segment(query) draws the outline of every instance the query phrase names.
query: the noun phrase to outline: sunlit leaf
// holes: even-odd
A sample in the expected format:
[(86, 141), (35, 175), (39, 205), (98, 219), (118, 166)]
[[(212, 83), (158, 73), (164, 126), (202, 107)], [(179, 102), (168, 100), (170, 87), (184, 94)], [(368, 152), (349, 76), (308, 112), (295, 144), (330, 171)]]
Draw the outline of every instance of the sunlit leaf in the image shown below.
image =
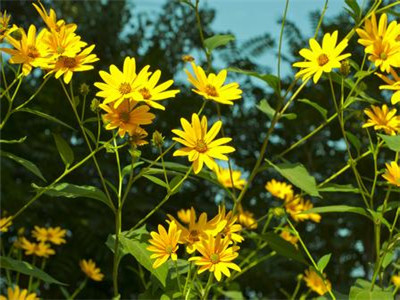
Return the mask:
[(205, 39), (204, 43), (206, 48), (211, 52), (212, 51), (216, 48), (224, 46), (230, 42), (235, 40), (235, 37), (232, 35), (216, 35), (209, 38)]

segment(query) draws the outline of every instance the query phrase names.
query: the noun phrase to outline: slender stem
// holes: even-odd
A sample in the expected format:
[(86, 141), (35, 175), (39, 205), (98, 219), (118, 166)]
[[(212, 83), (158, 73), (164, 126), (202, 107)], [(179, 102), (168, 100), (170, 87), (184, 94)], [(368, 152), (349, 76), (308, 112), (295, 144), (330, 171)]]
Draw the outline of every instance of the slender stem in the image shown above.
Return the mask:
[(278, 96), (280, 101), (284, 100), (283, 99), (281, 96), (281, 56), (282, 46), (283, 36), (286, 19), (289, 4), (289, 0), (286, 0), (286, 2), (284, 12), (283, 14), (281, 27), (279, 39), (278, 52), (277, 71), (277, 77), (279, 78), (278, 85)]
[(87, 277), (86, 277), (79, 286), (70, 297), (71, 300), (72, 300), (83, 290), (87, 283)]
[(190, 280), (191, 274), (192, 264), (191, 260), (189, 263), (189, 267), (185, 282), (184, 288), (183, 291), (183, 295), (185, 295), (188, 284)]
[(200, 0), (196, 0), (195, 8), (195, 12), (198, 30), (199, 31), (200, 39), (202, 44), (202, 48), (206, 56), (207, 62), (207, 73), (209, 73), (211, 69), (211, 54), (207, 49), (205, 45), (205, 40), (203, 31), (201, 21), (199, 10), (199, 4)]
[(210, 272), (208, 280), (205, 287), (202, 299), (204, 300), (208, 299), (208, 294), (209, 296), (210, 289), (212, 285), (213, 279), (213, 272)]
[[(31, 292), (32, 291), (32, 287), (33, 277), (32, 275), (29, 276), (28, 287), (28, 292)], [(32, 266), (35, 266), (36, 262), (36, 257), (34, 254), (32, 261)]]
[(178, 287), (180, 292), (182, 292), (182, 288), (181, 286), (179, 273), (178, 269), (177, 260), (174, 261), (176, 275)]

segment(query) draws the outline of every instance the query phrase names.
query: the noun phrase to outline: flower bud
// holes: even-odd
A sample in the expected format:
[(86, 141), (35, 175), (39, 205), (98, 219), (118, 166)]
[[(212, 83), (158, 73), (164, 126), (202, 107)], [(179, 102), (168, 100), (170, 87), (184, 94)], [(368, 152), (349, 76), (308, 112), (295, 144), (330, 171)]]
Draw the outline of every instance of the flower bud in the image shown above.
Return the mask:
[(190, 55), (183, 55), (182, 58), (183, 61), (186, 62), (193, 62), (195, 59)]
[(156, 132), (155, 130), (152, 136), (152, 142), (154, 146), (161, 148), (163, 146), (164, 142), (164, 138), (160, 132), (156, 130)]
[(272, 211), (273, 215), (277, 217), (283, 217), (285, 215), (285, 211), (284, 209), (280, 207), (275, 207), (277, 208), (273, 208)]
[(89, 86), (85, 83), (82, 83), (79, 89), (80, 93), (84, 96), (88, 95), (88, 94), (90, 90)]
[(349, 75), (351, 67), (349, 61), (347, 60), (343, 60), (341, 63), (340, 69), (340, 73), (344, 76), (345, 76), (345, 77)]
[(14, 29), (16, 30), (12, 30), (9, 34), (11, 37), (18, 41), (20, 41), (22, 38), (22, 34), (21, 29)]
[(90, 108), (93, 112), (97, 112), (99, 109), (100, 102), (97, 98), (93, 98), (92, 102), (91, 103)]

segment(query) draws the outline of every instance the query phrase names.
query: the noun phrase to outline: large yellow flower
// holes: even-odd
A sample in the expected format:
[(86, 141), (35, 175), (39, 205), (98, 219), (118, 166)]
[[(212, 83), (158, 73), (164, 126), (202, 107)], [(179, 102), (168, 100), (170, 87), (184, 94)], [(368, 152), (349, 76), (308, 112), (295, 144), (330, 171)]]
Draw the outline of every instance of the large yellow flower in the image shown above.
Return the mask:
[(389, 183), (398, 187), (400, 187), (400, 166), (394, 161), (393, 161), (389, 163), (386, 163), (386, 170), (382, 177), (386, 179)]
[(136, 89), (148, 80), (148, 76), (152, 73), (148, 72), (149, 66), (146, 66), (136, 75), (136, 65), (135, 58), (126, 57), (124, 61), (122, 73), (114, 64), (109, 67), (110, 73), (101, 70), (99, 73), (104, 82), (96, 82), (94, 85), (101, 90), (95, 95), (104, 98), (104, 104), (110, 103), (114, 102), (114, 107), (118, 107), (123, 102), (125, 98), (132, 98), (135, 94)]
[(64, 238), (66, 234), (66, 230), (59, 227), (52, 228), (54, 227), (45, 228), (37, 226), (35, 226), (33, 231), (32, 232), (32, 236), (36, 238), (37, 241), (42, 242), (46, 242), (48, 241), (54, 244), (59, 245), (67, 242)]
[(231, 138), (222, 138), (214, 140), (221, 128), (222, 122), (217, 120), (208, 132), (208, 128), (207, 123), (207, 118), (203, 115), (201, 123), (198, 114), (192, 114), (192, 125), (185, 119), (181, 117), (181, 123), (183, 130), (172, 130), (172, 132), (178, 136), (172, 139), (186, 146), (173, 152), (173, 156), (188, 156), (189, 161), (194, 163), (193, 164), (194, 173), (197, 174), (202, 170), (204, 162), (209, 169), (214, 170), (217, 166), (217, 165), (214, 159), (228, 160), (228, 158), (225, 154), (236, 151), (233, 147), (224, 145), (232, 140)]
[(240, 99), (242, 92), (239, 87), (238, 83), (234, 82), (224, 85), (227, 75), (227, 71), (225, 70), (220, 71), (217, 75), (213, 73), (211, 73), (207, 76), (204, 71), (201, 67), (192, 62), (191, 64), (195, 75), (195, 77), (187, 70), (185, 70), (188, 77), (188, 81), (196, 88), (192, 90), (206, 99), (213, 100), (222, 104), (234, 105), (232, 101)]
[(13, 217), (10, 216), (8, 217), (4, 217), (0, 219), (0, 232), (7, 232), (9, 228), (12, 224), (12, 221), (8, 221)]
[(91, 45), (75, 55), (70, 56), (64, 55), (59, 56), (55, 62), (51, 63), (49, 67), (51, 70), (48, 74), (55, 73), (55, 78), (57, 79), (62, 76), (65, 83), (68, 84), (71, 80), (74, 72), (79, 72), (86, 71), (90, 70), (94, 68), (91, 64), (99, 60), (96, 54), (91, 53), (95, 46), (96, 45)]
[(102, 274), (100, 268), (97, 268), (95, 262), (91, 259), (88, 260), (82, 259), (79, 263), (81, 269), (85, 274), (87, 277), (95, 281), (102, 281), (104, 274)]
[(25, 255), (34, 255), (36, 256), (48, 258), (50, 255), (54, 255), (55, 253), (54, 249), (51, 249), (50, 245), (42, 242), (38, 243), (33, 243), (26, 239), (26, 238), (22, 237), (20, 241), (21, 245), (21, 248), (25, 250)]
[(241, 225), (237, 223), (238, 219), (238, 215), (234, 215), (232, 211), (230, 211), (227, 213), (224, 205), (220, 206), (219, 207), (219, 211), (218, 215), (221, 221), (224, 220), (226, 221), (226, 224), (224, 228), (221, 233), (223, 237), (227, 237), (232, 241), (236, 243), (240, 243), (245, 240), (244, 239), (240, 234), (242, 227)]
[(9, 287), (7, 290), (7, 296), (0, 295), (0, 300), (39, 300), (39, 299), (36, 294), (37, 293), (29, 293), (27, 289), (20, 289), (19, 286), (15, 286), (14, 288)]
[(392, 74), (395, 80), (389, 79), (388, 77), (378, 73), (375, 74), (387, 83), (387, 85), (382, 85), (378, 88), (385, 90), (388, 90), (395, 91), (391, 97), (391, 103), (394, 105), (400, 102), (400, 78), (394, 70), (392, 70), (391, 74)]
[(364, 112), (369, 118), (367, 122), (361, 126), (364, 128), (373, 126), (376, 131), (380, 130), (384, 130), (385, 133), (389, 135), (394, 135), (400, 131), (400, 117), (396, 115), (397, 111), (396, 109), (389, 110), (388, 106), (385, 103), (381, 108), (377, 106), (372, 105), (371, 108), (365, 109)]
[(274, 179), (270, 180), (272, 181), (267, 182), (265, 186), (266, 190), (272, 194), (273, 196), (278, 198), (284, 200), (289, 197), (293, 196), (293, 189), (292, 185), (288, 184), (285, 182), (281, 182), (277, 181)]
[(147, 81), (143, 81), (139, 88), (137, 88), (134, 98), (137, 101), (144, 101), (150, 106), (158, 109), (165, 110), (165, 107), (155, 101), (158, 101), (175, 97), (176, 94), (179, 93), (179, 90), (166, 90), (173, 84), (174, 80), (169, 80), (157, 86), (157, 84), (161, 76), (161, 71), (157, 69), (150, 77)]
[(221, 280), (223, 274), (229, 278), (231, 274), (229, 269), (232, 269), (241, 272), (241, 268), (232, 261), (238, 257), (238, 252), (239, 247), (235, 246), (229, 247), (230, 243), (229, 237), (222, 238), (220, 234), (215, 237), (209, 235), (206, 239), (202, 240), (196, 247), (201, 256), (197, 256), (189, 258), (189, 261), (194, 261), (196, 265), (200, 266), (198, 273), (199, 274), (207, 270), (213, 273), (215, 278), (219, 281)]
[(379, 67), (382, 72), (390, 73), (394, 67), (400, 67), (400, 42), (395, 42), (384, 40), (379, 40), (374, 43), (368, 59), (373, 62), (377, 68)]
[[(232, 175), (229, 169), (230, 168), (226, 169), (218, 166), (215, 170), (214, 170), (217, 176), (217, 178), (221, 185), (227, 188), (231, 188), (234, 187), (240, 190), (242, 190), (247, 181), (245, 179), (241, 178), (242, 175), (240, 171), (236, 170), (232, 170)], [(234, 183), (232, 186), (232, 178)]]
[(152, 238), (148, 241), (151, 245), (147, 247), (147, 251), (148, 250), (155, 253), (149, 257), (157, 259), (154, 262), (152, 267), (155, 269), (163, 264), (170, 258), (175, 261), (177, 260), (177, 255), (176, 253), (179, 247), (178, 244), (182, 230), (178, 229), (177, 225), (173, 220), (169, 224), (168, 233), (162, 225), (158, 225), (158, 233), (154, 231), (150, 233)]
[(181, 232), (179, 242), (185, 244), (186, 244), (186, 249), (189, 254), (193, 253), (196, 249), (196, 247), (201, 240), (205, 239), (209, 235), (215, 235), (222, 231), (226, 224), (226, 220), (220, 220), (220, 217), (218, 215), (213, 219), (209, 221), (206, 213), (202, 212), (197, 221), (196, 213), (193, 207), (191, 207), (190, 212), (190, 218), (188, 223), (186, 227), (182, 225), (171, 215), (167, 215), (171, 222), (175, 222)]
[(334, 31), (332, 35), (328, 33), (323, 36), (322, 46), (313, 38), (309, 40), (310, 49), (305, 48), (300, 50), (299, 54), (307, 60), (303, 62), (297, 62), (292, 65), (295, 67), (303, 68), (296, 75), (296, 77), (302, 77), (303, 81), (307, 80), (313, 76), (314, 83), (317, 83), (323, 73), (330, 73), (333, 69), (341, 67), (340, 61), (352, 55), (350, 54), (341, 54), (348, 45), (348, 39), (343, 39), (337, 46), (338, 31)]
[[(325, 284), (324, 281), (314, 270), (310, 268), (310, 269), (305, 271), (305, 275), (303, 278), (309, 288), (320, 295), (321, 296), (331, 290), (331, 284), (329, 280), (325, 279)], [(324, 277), (326, 277), (325, 275), (324, 273)]]
[(131, 137), (138, 126), (142, 125), (151, 124), (153, 119), (155, 118), (155, 115), (149, 112), (150, 108), (146, 105), (137, 106), (138, 103), (134, 101), (130, 101), (129, 99), (125, 99), (116, 109), (112, 104), (101, 104), (98, 106), (107, 112), (103, 115), (103, 119), (106, 124), (106, 130), (112, 130), (118, 127), (118, 132), (120, 137), (124, 137), (127, 132)]
[(45, 34), (45, 30), (41, 30), (38, 35), (36, 35), (37, 31), (35, 25), (30, 25), (29, 29), (27, 34), (22, 28), (18, 29), (21, 35), (21, 40), (14, 39), (11, 35), (7, 35), (6, 39), (15, 49), (1, 48), (1, 50), (11, 55), (9, 62), (12, 64), (22, 64), (22, 71), (25, 76), (29, 75), (33, 67), (39, 67), (45, 69), (48, 67), (49, 59), (50, 55), (49, 50), (47, 46), (43, 40)]

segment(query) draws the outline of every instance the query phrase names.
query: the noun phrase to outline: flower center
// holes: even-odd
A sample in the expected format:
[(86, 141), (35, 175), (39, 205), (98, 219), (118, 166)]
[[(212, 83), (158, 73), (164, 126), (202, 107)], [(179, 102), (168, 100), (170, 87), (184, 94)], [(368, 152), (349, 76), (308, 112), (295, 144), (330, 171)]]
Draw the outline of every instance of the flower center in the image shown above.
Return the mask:
[(75, 58), (63, 56), (60, 56), (58, 61), (62, 66), (63, 67), (68, 68), (72, 68), (76, 67), (77, 63), (75, 59)]
[(197, 140), (197, 141), (196, 145), (195, 150), (201, 153), (203, 153), (207, 151), (208, 150), (207, 148), (207, 144), (202, 140)]
[(119, 92), (124, 95), (130, 93), (132, 89), (131, 90), (131, 85), (129, 83), (125, 82), (123, 83), (121, 83), (119, 87)]
[(143, 88), (138, 91), (142, 94), (143, 98), (147, 100), (151, 98), (152, 95), (151, 94), (147, 88)]
[(217, 91), (215, 87), (211, 85), (207, 85), (205, 88), (206, 94), (213, 97), (217, 97), (218, 95)]
[(125, 111), (126, 112), (121, 112), (119, 115), (120, 119), (124, 122), (126, 123), (129, 122), (130, 118), (130, 116), (129, 112)]
[(211, 255), (210, 258), (210, 259), (213, 264), (217, 264), (219, 262), (219, 258), (220, 258), (218, 254), (216, 253), (215, 253)]
[(318, 62), (319, 66), (323, 66), (329, 62), (329, 59), (327, 55), (323, 53), (323, 54), (320, 55), (317, 60), (318, 60)]
[(173, 253), (173, 247), (170, 245), (168, 245), (165, 249), (166, 253), (171, 254)]
[(386, 60), (387, 58), (387, 54), (384, 52), (383, 51), (380, 55), (380, 57), (382, 60)]
[(56, 50), (58, 54), (60, 54), (64, 53), (65, 49), (63, 47), (59, 46), (58, 45)]
[(189, 235), (189, 239), (192, 243), (196, 242), (200, 240), (198, 236), (199, 234), (200, 233), (196, 230), (191, 230)]
[(27, 48), (28, 51), (27, 56), (31, 58), (36, 58), (40, 56), (40, 55), (35, 46), (28, 46), (28, 50)]

